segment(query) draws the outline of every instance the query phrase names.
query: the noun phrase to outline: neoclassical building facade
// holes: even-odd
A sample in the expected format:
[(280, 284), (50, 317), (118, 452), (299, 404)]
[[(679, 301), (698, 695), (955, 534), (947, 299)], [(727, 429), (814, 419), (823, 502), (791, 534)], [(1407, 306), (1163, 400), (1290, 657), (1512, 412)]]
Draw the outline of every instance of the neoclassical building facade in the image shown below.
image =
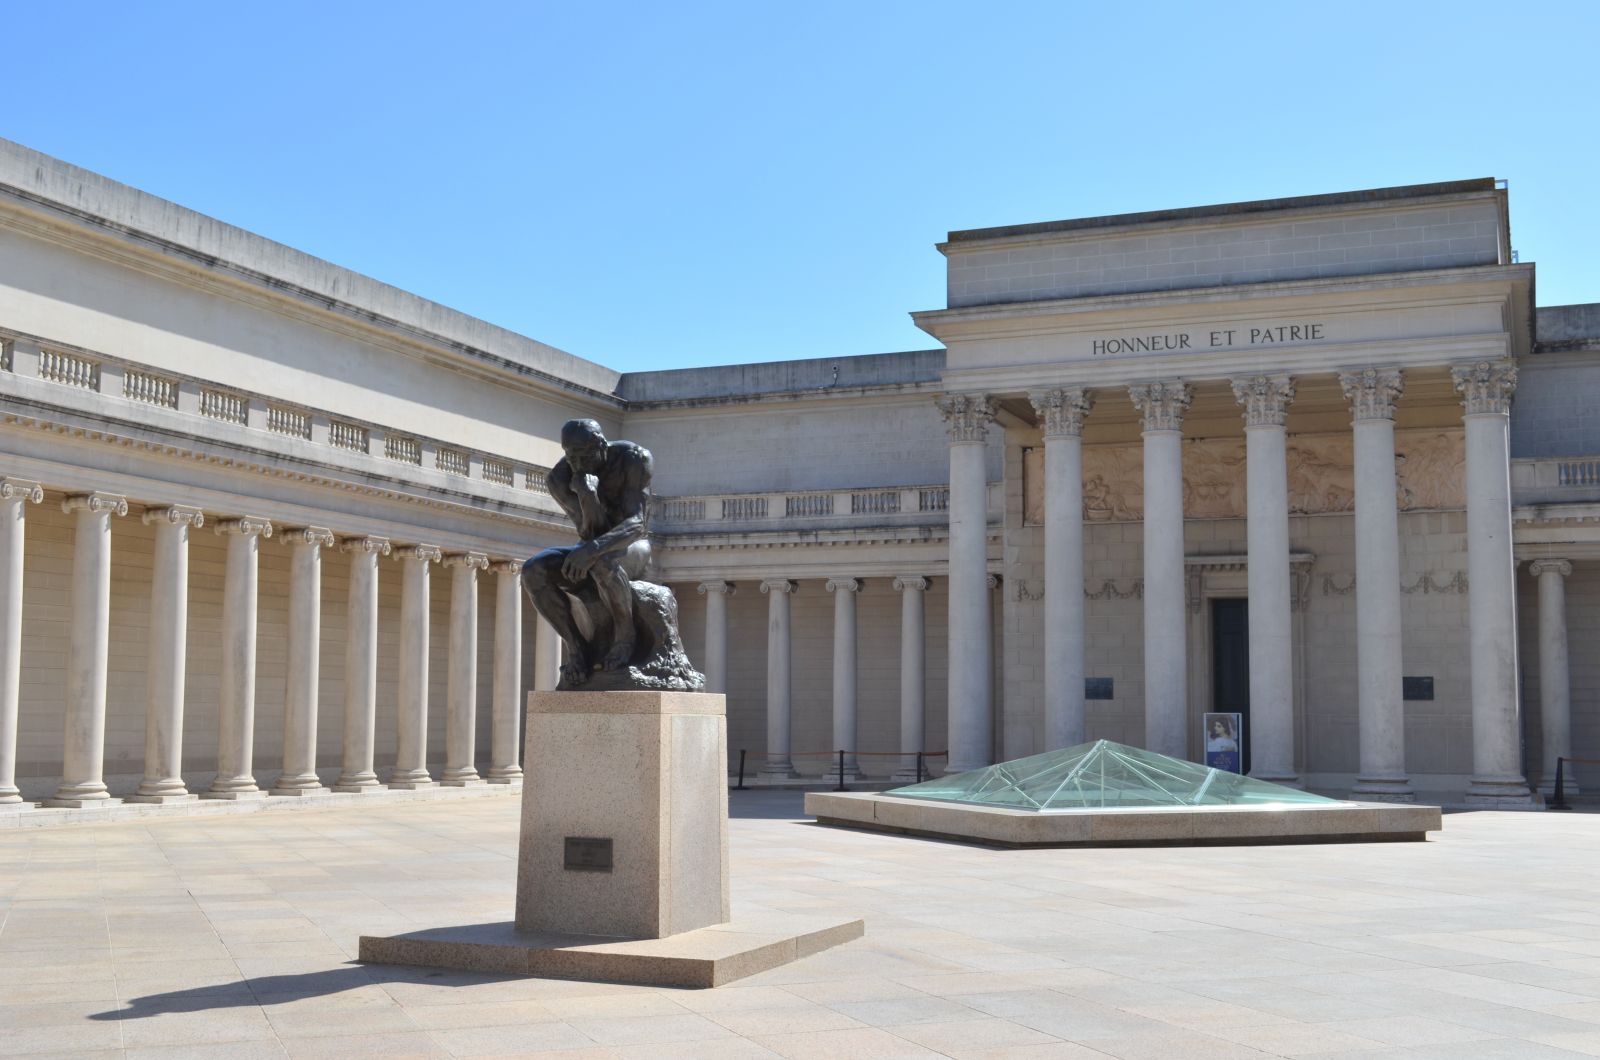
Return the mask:
[(913, 315), (942, 350), (620, 374), (12, 144), (0, 144), (0, 809), (260, 799), (518, 783), (522, 694), (553, 683), (561, 648), (517, 591), (517, 564), (572, 534), (543, 487), (563, 420), (583, 415), (656, 451), (655, 577), (676, 587), (689, 652), (729, 703), (729, 744), (753, 783), (793, 783), (832, 770), (871, 780), (963, 769), (1102, 737), (1198, 759), (1205, 712), (1243, 713), (1248, 769), (1258, 777), (1366, 798), (1531, 807), (1560, 757), (1600, 755), (1600, 669), (1581, 648), (1600, 629), (1600, 306), (1536, 307), (1533, 264), (1515, 260), (1505, 187), (1481, 180), (950, 233), (946, 306)]

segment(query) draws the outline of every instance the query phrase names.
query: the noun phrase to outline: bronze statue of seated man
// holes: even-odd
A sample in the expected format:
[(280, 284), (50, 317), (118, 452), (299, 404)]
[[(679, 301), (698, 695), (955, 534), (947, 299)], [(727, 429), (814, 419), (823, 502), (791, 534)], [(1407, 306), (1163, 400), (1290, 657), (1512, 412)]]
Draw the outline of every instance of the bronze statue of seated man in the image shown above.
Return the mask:
[[(608, 442), (596, 420), (577, 419), (563, 425), (561, 441), (565, 455), (547, 475), (548, 491), (576, 526), (580, 540), (575, 546), (547, 548), (525, 562), (521, 581), (535, 607), (560, 637), (565, 649), (559, 689), (577, 688), (699, 690), (704, 681), (684, 656), (678, 632), (676, 602), (669, 588), (643, 580), (651, 556), (648, 529), (652, 456), (647, 449), (628, 441)], [(582, 606), (590, 633), (586, 637), (575, 614), (574, 601)]]

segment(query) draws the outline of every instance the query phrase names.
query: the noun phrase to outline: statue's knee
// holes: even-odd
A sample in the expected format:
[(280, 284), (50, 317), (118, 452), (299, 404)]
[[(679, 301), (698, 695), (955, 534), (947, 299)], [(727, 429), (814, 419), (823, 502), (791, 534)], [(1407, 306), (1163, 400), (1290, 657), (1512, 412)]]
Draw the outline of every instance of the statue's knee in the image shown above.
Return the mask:
[(522, 565), (521, 578), (524, 587), (530, 592), (538, 591), (550, 585), (553, 574), (559, 569), (560, 557), (550, 550), (546, 550), (530, 558)]

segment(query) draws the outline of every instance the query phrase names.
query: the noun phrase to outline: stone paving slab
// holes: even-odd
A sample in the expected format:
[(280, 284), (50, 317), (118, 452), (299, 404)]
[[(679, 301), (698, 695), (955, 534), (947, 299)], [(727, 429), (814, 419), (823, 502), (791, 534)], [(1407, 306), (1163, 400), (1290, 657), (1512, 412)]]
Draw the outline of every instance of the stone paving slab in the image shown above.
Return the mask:
[(709, 992), (357, 964), (358, 936), (414, 932), (439, 924), (443, 910), (463, 924), (512, 919), (518, 800), (498, 798), (328, 808), (327, 812), (152, 818), (0, 834), (0, 1056), (155, 1057), (561, 1056), (590, 1058), (751, 1057), (1306, 1057), (1369, 1060), (1600, 1056), (1600, 815), (1461, 812), (1424, 844), (1003, 850), (804, 824), (797, 793), (734, 792), (730, 840), (734, 916), (864, 917), (868, 936)]

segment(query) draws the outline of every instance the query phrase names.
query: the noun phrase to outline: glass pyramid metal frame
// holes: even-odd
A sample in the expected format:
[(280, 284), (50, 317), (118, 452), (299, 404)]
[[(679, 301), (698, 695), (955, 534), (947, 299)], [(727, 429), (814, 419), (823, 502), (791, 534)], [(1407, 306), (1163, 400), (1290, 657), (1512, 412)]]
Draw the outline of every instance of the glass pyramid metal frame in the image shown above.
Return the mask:
[(1336, 804), (1336, 800), (1105, 740), (1100, 740), (1061, 750), (1031, 756), (888, 791), (890, 796), (1043, 812), (1081, 810), (1085, 809)]

